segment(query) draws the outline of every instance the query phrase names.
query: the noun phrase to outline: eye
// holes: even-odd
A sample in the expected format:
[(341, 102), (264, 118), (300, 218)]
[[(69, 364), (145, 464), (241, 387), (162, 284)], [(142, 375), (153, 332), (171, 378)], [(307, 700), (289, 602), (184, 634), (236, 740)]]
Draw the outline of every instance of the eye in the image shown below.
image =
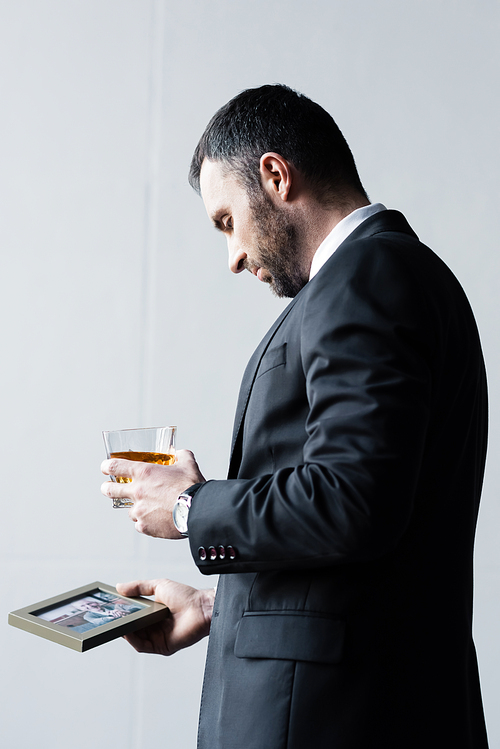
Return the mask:
[(225, 231), (229, 230), (233, 230), (233, 220), (231, 216), (227, 216), (224, 220), (223, 226)]

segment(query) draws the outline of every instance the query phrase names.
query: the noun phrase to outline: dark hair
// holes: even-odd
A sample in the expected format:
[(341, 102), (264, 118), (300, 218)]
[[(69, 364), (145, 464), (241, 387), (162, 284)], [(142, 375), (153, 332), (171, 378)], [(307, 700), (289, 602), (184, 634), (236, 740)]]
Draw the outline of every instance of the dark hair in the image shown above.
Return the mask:
[(366, 197), (366, 193), (360, 181), (352, 154), (340, 130), (332, 118), (322, 107), (303, 95), (284, 85), (276, 84), (245, 90), (233, 98), (212, 117), (195, 150), (189, 172), (189, 183), (199, 194), (201, 167), (204, 159), (223, 162), (230, 169), (237, 168), (241, 181), (250, 191), (260, 189), (260, 157), (267, 152), (275, 152), (293, 164), (306, 179), (318, 200), (326, 202), (357, 190)]

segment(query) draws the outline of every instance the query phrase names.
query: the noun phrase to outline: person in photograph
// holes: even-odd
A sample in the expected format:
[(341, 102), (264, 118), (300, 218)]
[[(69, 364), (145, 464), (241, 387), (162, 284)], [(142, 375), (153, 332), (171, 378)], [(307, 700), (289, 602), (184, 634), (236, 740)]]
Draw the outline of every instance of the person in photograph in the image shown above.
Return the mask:
[(85, 599), (83, 600), (74, 602), (73, 605), (78, 611), (83, 612), (83, 618), (94, 626), (99, 626), (114, 621), (138, 610), (142, 607), (136, 605), (123, 603), (102, 603), (96, 600)]
[[(242, 91), (213, 115), (194, 152), (189, 179), (202, 198), (211, 223), (227, 240), (230, 268), (236, 275), (246, 270), (290, 302), (258, 346), (244, 374), (237, 404), (228, 478), (206, 481), (191, 451), (179, 451), (177, 463), (167, 467), (114, 459), (103, 462), (103, 473), (132, 478), (131, 483), (104, 483), (103, 494), (133, 501), (129, 514), (138, 532), (161, 538), (188, 538), (194, 563), (204, 575), (220, 575), (217, 590), (198, 590), (170, 580), (137, 581), (116, 586), (121, 596), (152, 595), (170, 608), (170, 616), (161, 623), (126, 636), (138, 651), (169, 655), (210, 633), (199, 725), (199, 749), (305, 749), (486, 749), (487, 742), (472, 629), (473, 544), (485, 462), (487, 434), (487, 387), (480, 340), (470, 305), (457, 279), (432, 250), (422, 244), (402, 213), (369, 200), (346, 141), (331, 116), (315, 102), (281, 84)], [(195, 353), (187, 365), (203, 375), (204, 360)]]
[(119, 602), (122, 600), (118, 598), (114, 594), (107, 592), (102, 591), (98, 590), (100, 591), (95, 591), (92, 593), (92, 597), (100, 599), (104, 601), (109, 602), (115, 601)]

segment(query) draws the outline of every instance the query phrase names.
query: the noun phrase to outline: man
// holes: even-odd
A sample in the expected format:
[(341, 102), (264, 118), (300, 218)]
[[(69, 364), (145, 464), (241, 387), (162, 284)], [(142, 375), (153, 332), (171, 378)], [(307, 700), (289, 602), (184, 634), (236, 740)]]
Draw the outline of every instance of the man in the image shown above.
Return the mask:
[(119, 588), (121, 595), (152, 594), (169, 606), (172, 615), (163, 625), (128, 637), (137, 650), (168, 654), (210, 633), (199, 733), (200, 747), (382, 749), (483, 749), (487, 744), (471, 625), (473, 540), (486, 450), (486, 383), (479, 339), (467, 298), (449, 269), (419, 240), (401, 214), (368, 201), (346, 141), (329, 115), (315, 103), (284, 86), (268, 86), (240, 93), (214, 116), (197, 146), (189, 181), (201, 194), (211, 222), (226, 235), (232, 272), (248, 270), (291, 302), (257, 348), (244, 375), (237, 408), (228, 480), (206, 482), (191, 454), (181, 450), (177, 464), (167, 468), (123, 461), (106, 461), (103, 471), (131, 477), (132, 484), (103, 484), (106, 496), (133, 498), (131, 516), (140, 532), (171, 539), (187, 532), (193, 557), (202, 573), (221, 573), (216, 596), (168, 581), (130, 583)]
[[(84, 613), (82, 617), (94, 627), (100, 626), (111, 622), (118, 618), (121, 618), (129, 614), (140, 610), (140, 606), (136, 606), (123, 603), (114, 602), (107, 603), (89, 600), (83, 600), (73, 602), (74, 608)], [(79, 631), (86, 631), (79, 627), (74, 627)]]

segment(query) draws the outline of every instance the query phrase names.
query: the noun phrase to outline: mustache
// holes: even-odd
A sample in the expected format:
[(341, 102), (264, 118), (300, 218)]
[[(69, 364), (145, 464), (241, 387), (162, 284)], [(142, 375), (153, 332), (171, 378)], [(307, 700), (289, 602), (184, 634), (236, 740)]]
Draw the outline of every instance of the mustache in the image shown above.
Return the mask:
[(252, 262), (247, 258), (245, 258), (242, 265), (243, 269), (247, 270), (255, 276), (260, 268), (263, 271), (262, 276), (262, 281), (269, 284), (273, 283), (274, 279), (270, 271), (265, 268), (261, 265)]

